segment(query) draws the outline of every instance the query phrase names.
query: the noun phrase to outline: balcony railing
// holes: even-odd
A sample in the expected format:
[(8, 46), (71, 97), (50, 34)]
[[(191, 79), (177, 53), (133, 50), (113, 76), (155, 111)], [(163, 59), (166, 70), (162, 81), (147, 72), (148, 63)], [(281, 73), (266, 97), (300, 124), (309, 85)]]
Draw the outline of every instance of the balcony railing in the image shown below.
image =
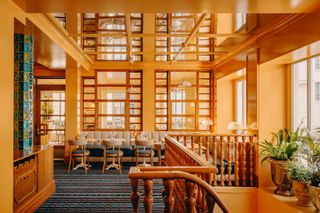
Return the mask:
[[(256, 156), (253, 144), (257, 137), (253, 135), (252, 136), (244, 135), (226, 135), (204, 134), (170, 134), (166, 141), (171, 146), (166, 146), (166, 151), (171, 149), (172, 140), (176, 142), (180, 145), (185, 147), (190, 151), (196, 154), (210, 164), (218, 168), (218, 172), (213, 174), (212, 180), (213, 178), (212, 186), (255, 186), (257, 183), (255, 175), (255, 168)], [(185, 155), (182, 153), (177, 154), (177, 156)], [(166, 162), (170, 165), (170, 159)], [(186, 162), (180, 162), (182, 166)]]

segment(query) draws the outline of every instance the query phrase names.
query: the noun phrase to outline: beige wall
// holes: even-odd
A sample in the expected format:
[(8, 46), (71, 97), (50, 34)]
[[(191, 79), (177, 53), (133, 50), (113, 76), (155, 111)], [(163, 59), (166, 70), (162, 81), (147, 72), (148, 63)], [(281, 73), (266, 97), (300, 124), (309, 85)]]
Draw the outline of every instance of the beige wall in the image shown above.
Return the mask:
[[(258, 119), (259, 137), (259, 141), (262, 141), (266, 138), (270, 138), (271, 135), (270, 132), (276, 132), (281, 128), (288, 127), (287, 96), (290, 92), (287, 92), (287, 65), (276, 64), (270, 63), (263, 64), (259, 66), (258, 75)], [(269, 169), (269, 165), (270, 164), (266, 163), (261, 166), (259, 161), (260, 171), (259, 173), (260, 177), (260, 186), (272, 186), (271, 178)]]
[(238, 76), (234, 73), (227, 76), (217, 80), (217, 115), (216, 132), (220, 134), (223, 133), (232, 133), (232, 131), (228, 130), (227, 127), (230, 122), (234, 120), (235, 116), (234, 115), (235, 98), (234, 97), (234, 79), (238, 78)]

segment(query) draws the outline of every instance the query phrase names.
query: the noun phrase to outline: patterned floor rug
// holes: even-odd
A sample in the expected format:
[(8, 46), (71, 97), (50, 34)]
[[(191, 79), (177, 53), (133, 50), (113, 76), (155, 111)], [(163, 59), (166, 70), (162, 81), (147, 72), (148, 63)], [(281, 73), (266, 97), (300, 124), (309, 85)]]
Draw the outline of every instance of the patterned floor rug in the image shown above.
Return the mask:
[[(93, 164), (88, 173), (89, 174), (84, 174), (83, 168), (68, 174), (67, 171), (67, 165), (62, 162), (55, 162), (55, 170), (56, 192), (35, 212), (107, 212), (132, 212), (132, 207), (130, 199), (131, 188), (130, 181), (127, 175), (130, 167), (134, 164), (124, 164), (122, 175), (115, 169), (108, 170), (105, 174), (101, 174), (102, 164), (98, 163)], [(163, 186), (156, 181), (154, 181), (153, 194), (154, 199), (153, 212), (162, 212), (164, 207), (161, 192)], [(141, 196), (140, 201), (140, 212), (143, 212), (142, 193), (142, 182), (140, 182), (140, 192)]]

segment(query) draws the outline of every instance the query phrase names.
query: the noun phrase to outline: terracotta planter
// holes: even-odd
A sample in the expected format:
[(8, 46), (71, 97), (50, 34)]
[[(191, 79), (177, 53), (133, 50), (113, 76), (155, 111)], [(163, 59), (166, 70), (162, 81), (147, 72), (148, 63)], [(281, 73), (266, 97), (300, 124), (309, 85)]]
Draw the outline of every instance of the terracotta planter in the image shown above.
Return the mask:
[(298, 199), (296, 203), (297, 205), (305, 207), (308, 207), (312, 206), (311, 198), (309, 194), (308, 187), (310, 183), (310, 181), (307, 182), (294, 180), (292, 182), (292, 188), (294, 192), (297, 199)]
[(292, 190), (292, 181), (288, 178), (287, 173), (287, 168), (286, 170), (287, 165), (287, 161), (275, 160), (274, 160), (270, 158), (268, 160), (270, 163), (271, 167), (271, 171), (272, 179), (273, 183), (277, 186), (277, 189), (273, 192), (279, 195), (288, 196), (293, 196), (294, 194)]
[(316, 209), (316, 211), (314, 212), (319, 212), (320, 206), (320, 187), (316, 187), (311, 185), (309, 185), (309, 193), (311, 197), (312, 202)]

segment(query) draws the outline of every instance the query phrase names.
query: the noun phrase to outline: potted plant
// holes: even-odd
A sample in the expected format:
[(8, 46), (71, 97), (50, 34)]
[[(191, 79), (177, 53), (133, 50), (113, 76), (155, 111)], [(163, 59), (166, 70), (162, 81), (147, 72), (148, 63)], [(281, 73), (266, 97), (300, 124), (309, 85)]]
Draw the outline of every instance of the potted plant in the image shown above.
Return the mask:
[(311, 198), (309, 194), (308, 188), (312, 178), (313, 172), (311, 168), (310, 167), (306, 167), (300, 164), (295, 163), (291, 162), (293, 163), (289, 163), (289, 165), (287, 169), (288, 171), (288, 176), (292, 181), (292, 188), (297, 199), (296, 205), (307, 207), (312, 206)]
[(261, 163), (267, 160), (270, 162), (271, 168), (272, 181), (277, 187), (274, 192), (277, 194), (287, 196), (293, 196), (294, 194), (292, 190), (292, 181), (288, 178), (287, 173), (287, 165), (289, 161), (293, 160), (296, 152), (297, 152), (298, 148), (296, 141), (300, 139), (301, 131), (299, 127), (295, 132), (290, 132), (285, 128), (280, 130), (276, 133), (272, 133), (274, 137), (270, 140), (266, 140), (260, 144), (261, 149), (260, 149), (262, 157)]
[(316, 212), (319, 212), (320, 206), (320, 144), (318, 143), (313, 143), (312, 151), (312, 155), (310, 159), (311, 160), (310, 164), (312, 169), (313, 169), (313, 175), (312, 173), (311, 183), (309, 186), (309, 194), (310, 194), (313, 205), (316, 207)]

